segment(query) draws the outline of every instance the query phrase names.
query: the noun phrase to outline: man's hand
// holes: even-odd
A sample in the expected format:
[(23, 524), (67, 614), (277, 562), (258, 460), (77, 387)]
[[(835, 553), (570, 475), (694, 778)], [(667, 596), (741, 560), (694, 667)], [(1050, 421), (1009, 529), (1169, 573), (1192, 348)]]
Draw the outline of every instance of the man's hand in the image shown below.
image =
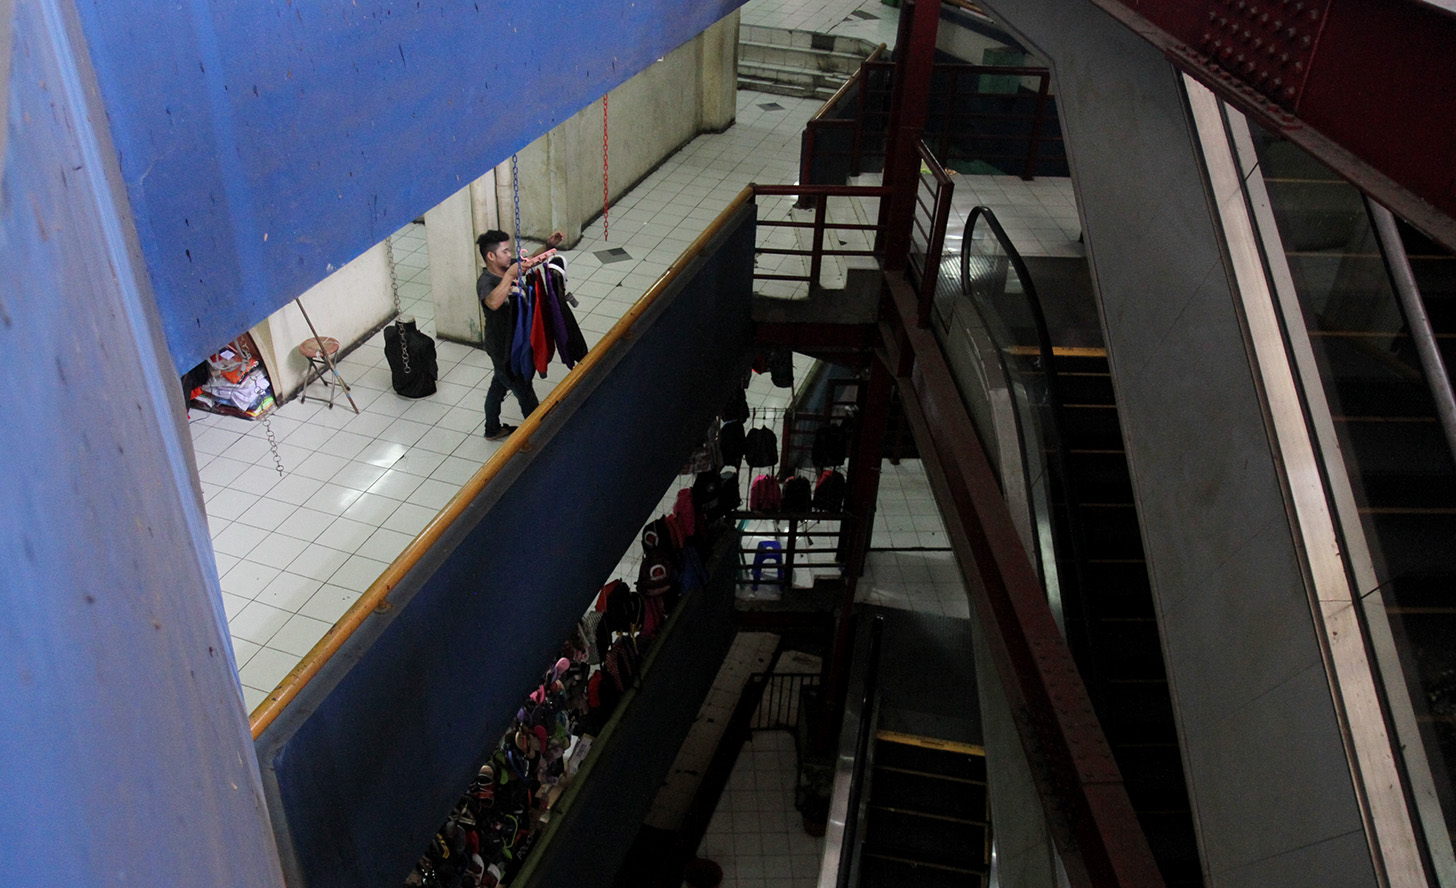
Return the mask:
[(551, 248), (556, 248), (562, 243), (565, 237), (564, 233), (560, 230), (556, 230), (547, 238), (547, 246)]

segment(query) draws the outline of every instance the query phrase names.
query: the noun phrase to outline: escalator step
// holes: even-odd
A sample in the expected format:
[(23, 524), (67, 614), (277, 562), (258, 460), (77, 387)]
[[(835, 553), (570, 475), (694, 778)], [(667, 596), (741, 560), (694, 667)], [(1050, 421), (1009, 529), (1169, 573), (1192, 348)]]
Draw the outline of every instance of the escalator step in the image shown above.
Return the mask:
[(1062, 443), (1067, 449), (1113, 450), (1123, 448), (1123, 442), (1116, 408), (1110, 405), (1081, 405), (1067, 404), (1063, 409)]
[(878, 807), (870, 804), (864, 836), (865, 846), (887, 855), (960, 869), (968, 869), (983, 866), (987, 829), (984, 825), (962, 823), (933, 818)]
[(916, 772), (886, 768), (877, 762), (874, 767), (870, 799), (870, 805), (903, 812), (917, 812), (931, 817), (946, 818), (959, 822), (984, 822), (987, 818), (987, 791), (985, 785), (966, 781), (952, 781)]
[(1132, 488), (1125, 456), (1121, 451), (1105, 452), (1073, 451), (1065, 455), (1067, 470), (1075, 480), (1075, 489), (1079, 500), (1083, 502), (1132, 503)]
[(859, 885), (863, 888), (969, 888), (983, 888), (987, 882), (984, 870), (939, 867), (921, 862), (886, 855), (866, 848), (861, 856)]
[(986, 770), (984, 749), (974, 745), (881, 730), (877, 732), (874, 759), (876, 765), (896, 768), (963, 780), (984, 783), (986, 779)]
[(1378, 576), (1390, 577), (1445, 575), (1456, 574), (1456, 515), (1448, 514), (1395, 513), (1382, 512), (1362, 514)]

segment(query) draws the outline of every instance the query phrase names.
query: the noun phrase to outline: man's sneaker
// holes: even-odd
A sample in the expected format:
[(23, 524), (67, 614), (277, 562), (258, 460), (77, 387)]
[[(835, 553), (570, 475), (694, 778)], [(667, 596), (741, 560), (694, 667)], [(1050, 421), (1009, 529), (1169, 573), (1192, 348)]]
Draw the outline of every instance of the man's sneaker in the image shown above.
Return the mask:
[(496, 432), (492, 433), (486, 432), (485, 439), (491, 441), (497, 441), (506, 439), (516, 430), (515, 426), (503, 424)]

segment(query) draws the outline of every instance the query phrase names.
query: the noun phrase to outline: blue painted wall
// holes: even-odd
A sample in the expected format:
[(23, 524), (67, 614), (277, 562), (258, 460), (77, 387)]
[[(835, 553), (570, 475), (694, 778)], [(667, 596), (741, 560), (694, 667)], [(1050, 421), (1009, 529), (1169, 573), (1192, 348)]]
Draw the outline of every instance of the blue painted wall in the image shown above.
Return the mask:
[(25, 0), (14, 7), (10, 77), (3, 107), (8, 125), (0, 176), (0, 442), (5, 471), (0, 480), (0, 883), (7, 885), (282, 885), (282, 880), (229, 643), (201, 496), (196, 487), (179, 388), (147, 288), (74, 11), (70, 0)]
[(748, 207), (710, 255), (678, 279), (630, 341), (622, 341), (598, 374), (550, 416), (551, 429), (533, 437), (533, 452), (517, 456), (445, 542), (391, 594), (392, 611), (371, 617), (257, 743), (292, 888), (396, 884), (404, 878), (526, 694), (557, 655), (562, 642), (637, 535), (747, 364), (752, 336), (749, 308), (753, 262), (753, 207)]
[(77, 0), (171, 353), (178, 368), (188, 367), (566, 118), (736, 8), (742, 0), (578, 0), (566, 5), (513, 0), (189, 0)]

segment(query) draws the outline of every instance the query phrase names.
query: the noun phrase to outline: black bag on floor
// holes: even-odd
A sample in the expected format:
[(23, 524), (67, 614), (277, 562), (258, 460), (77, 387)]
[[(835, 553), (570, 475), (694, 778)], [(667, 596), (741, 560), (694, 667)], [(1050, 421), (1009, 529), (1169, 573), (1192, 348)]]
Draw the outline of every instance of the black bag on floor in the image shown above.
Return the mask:
[(412, 320), (400, 319), (397, 323), (386, 327), (383, 332), (385, 355), (391, 371), (392, 388), (400, 395), (409, 398), (420, 398), (435, 394), (438, 375), (435, 344), (432, 338), (419, 330)]

